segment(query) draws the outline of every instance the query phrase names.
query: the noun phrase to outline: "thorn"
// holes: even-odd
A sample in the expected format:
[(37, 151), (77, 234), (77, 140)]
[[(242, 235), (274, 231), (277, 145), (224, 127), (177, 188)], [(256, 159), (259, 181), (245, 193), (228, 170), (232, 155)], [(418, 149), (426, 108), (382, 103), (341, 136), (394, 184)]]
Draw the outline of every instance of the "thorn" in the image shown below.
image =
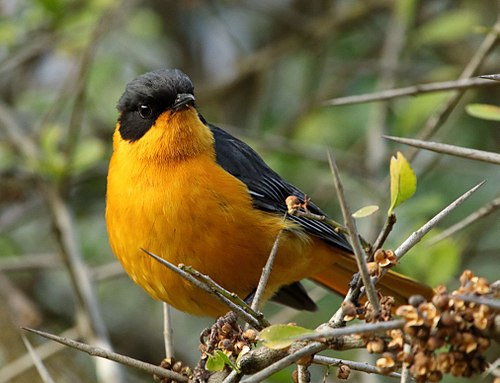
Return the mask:
[(500, 74), (492, 74), (490, 75), (484, 75), (478, 76), (481, 78), (496, 81), (500, 81)]

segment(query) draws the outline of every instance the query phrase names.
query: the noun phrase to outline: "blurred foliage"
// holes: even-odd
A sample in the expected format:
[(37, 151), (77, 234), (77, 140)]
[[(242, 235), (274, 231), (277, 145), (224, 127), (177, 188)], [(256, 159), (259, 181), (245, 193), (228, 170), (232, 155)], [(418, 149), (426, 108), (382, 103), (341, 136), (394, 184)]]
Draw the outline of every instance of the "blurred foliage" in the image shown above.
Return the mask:
[[(108, 247), (104, 222), (105, 180), (118, 99), (126, 83), (137, 75), (162, 66), (177, 67), (189, 74), (195, 83), (199, 108), (206, 118), (252, 144), (276, 171), (298, 186), (336, 218), (340, 216), (326, 159), (326, 146), (332, 149), (339, 166), (352, 210), (368, 205), (379, 205), (381, 210), (358, 222), (363, 236), (373, 240), (382, 226), (390, 200), (388, 177), (390, 156), (410, 149), (370, 136), (371, 124), (384, 109), (381, 133), (414, 137), (448, 94), (438, 93), (381, 103), (328, 107), (321, 102), (335, 97), (366, 93), (379, 89), (381, 77), (388, 71), (394, 87), (456, 79), (493, 25), (499, 11), (497, 1), (372, 0), (363, 2), (314, 0), (246, 1), (70, 0), (2, 0), (0, 10), (0, 277), (7, 277), (12, 286), (0, 293), (0, 304), (7, 309), (0, 318), (0, 367), (26, 353), (16, 330), (22, 325), (39, 326), (55, 334), (74, 326), (76, 318), (72, 285), (59, 255), (59, 247), (38, 181), (42, 179), (62, 191), (74, 215), (79, 246), (93, 274), (115, 261)], [(418, 182), (416, 194), (397, 209), (398, 221), (387, 245), (393, 248), (452, 200), (485, 178), (488, 182), (473, 197), (440, 225), (440, 231), (496, 198), (500, 179), (497, 167), (422, 151), (412, 163)], [(107, 276), (95, 281), (98, 300), (116, 351), (157, 364), (163, 356), (162, 308), (115, 268)], [(453, 284), (464, 267), (490, 279), (498, 278), (498, 213), (429, 248), (424, 241), (404, 257), (399, 270), (432, 284)], [(490, 151), (498, 151), (500, 140), (499, 122), (467, 116), (466, 104), (498, 104), (498, 86), (468, 91), (433, 140)], [(95, 382), (94, 367), (87, 356), (67, 350), (48, 359), (46, 363), (57, 382)], [(212, 321), (174, 313), (176, 357), (191, 364), (197, 357), (197, 333)], [(310, 329), (328, 318), (341, 300), (315, 288), (321, 312), (304, 314), (270, 304), (265, 308), (271, 320), (294, 321)], [(403, 40), (393, 68), (383, 66), (393, 25), (407, 25), (395, 36)], [(479, 74), (499, 73), (500, 55), (497, 48), (482, 65)], [(30, 155), (21, 152), (13, 143), (9, 129), (24, 141), (36, 144)], [(11, 298), (20, 294), (34, 315), (21, 315)], [(127, 369), (125, 382), (148, 382), (152, 378)], [(32, 369), (11, 382), (39, 381)], [(366, 361), (368, 357), (353, 351), (342, 356)], [(289, 371), (274, 378), (274, 382), (289, 379)], [(325, 370), (317, 368), (312, 375), (320, 380)], [(46, 255), (54, 257), (46, 264), (36, 264)], [(29, 337), (34, 344), (43, 343), (39, 338)], [(362, 377), (355, 373), (350, 380), (361, 381)]]

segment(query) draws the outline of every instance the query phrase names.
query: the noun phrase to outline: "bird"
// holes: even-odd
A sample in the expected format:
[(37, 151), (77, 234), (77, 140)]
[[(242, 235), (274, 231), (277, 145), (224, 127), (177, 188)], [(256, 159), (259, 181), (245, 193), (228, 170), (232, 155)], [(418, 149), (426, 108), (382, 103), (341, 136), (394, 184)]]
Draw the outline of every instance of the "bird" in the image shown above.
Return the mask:
[[(190, 266), (213, 279), (219, 285), (245, 299), (250, 299), (254, 293), (266, 262), (278, 234), (283, 233), (263, 299), (272, 300), (299, 310), (315, 311), (317, 307), (301, 283), (305, 279), (310, 279), (339, 294), (345, 294), (357, 267), (351, 246), (347, 238), (325, 222), (287, 213), (286, 199), (290, 196), (305, 204), (306, 194), (274, 172), (249, 145), (220, 128), (207, 122), (197, 106), (192, 80), (180, 70), (163, 68), (139, 76), (128, 84), (117, 105), (118, 117), (113, 137), (113, 150), (108, 168), (106, 199), (106, 222), (109, 240), (113, 252), (131, 278), (154, 298), (166, 302), (181, 311), (198, 316), (218, 317), (229, 311), (223, 303), (159, 263), (143, 250), (153, 253), (175, 265), (182, 264)], [(424, 284), (390, 270), (377, 285), (382, 293), (394, 296), (397, 302), (404, 303), (413, 293), (431, 297), (432, 289)], [(324, 212), (311, 201), (306, 201), (309, 213), (326, 216)]]

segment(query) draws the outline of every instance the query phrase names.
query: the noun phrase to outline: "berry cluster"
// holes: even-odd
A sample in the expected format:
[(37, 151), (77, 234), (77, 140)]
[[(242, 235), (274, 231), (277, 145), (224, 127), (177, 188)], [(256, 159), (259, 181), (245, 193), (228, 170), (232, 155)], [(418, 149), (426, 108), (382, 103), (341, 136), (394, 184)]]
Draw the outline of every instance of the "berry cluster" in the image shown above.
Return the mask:
[(257, 341), (257, 332), (252, 329), (245, 330), (244, 332), (237, 322), (237, 316), (233, 313), (229, 313), (217, 320), (213, 326), (202, 333), (201, 338), (201, 344), (199, 345), (199, 349), (202, 354), (202, 358), (205, 358), (215, 350), (221, 350), (228, 356), (232, 356), (237, 357), (244, 348), (250, 349)]
[[(381, 353), (382, 357), (377, 360), (376, 365), (380, 372), (389, 373), (399, 369), (403, 363), (408, 365), (411, 374), (417, 382), (439, 382), (444, 375), (449, 373), (458, 377), (468, 377), (485, 371), (487, 364), (484, 354), (491, 344), (487, 333), (492, 331), (497, 312), (486, 304), (488, 299), (497, 299), (500, 293), (483, 278), (474, 276), (472, 272), (467, 270), (460, 277), (461, 286), (450, 294), (443, 285), (437, 288), (431, 302), (427, 302), (422, 296), (415, 296), (410, 299), (409, 304), (398, 307), (395, 313), (406, 321), (403, 328), (387, 331), (386, 337), (368, 336), (364, 338), (367, 350), (373, 353)], [(366, 304), (356, 316), (368, 322), (391, 320), (394, 300), (390, 297), (382, 297), (381, 302), (382, 311), (376, 319), (370, 304)], [(404, 350), (405, 343), (410, 346)]]
[[(188, 366), (184, 365), (181, 361), (177, 361), (172, 357), (168, 358), (164, 358), (159, 366), (169, 370), (170, 370), (184, 376), (188, 378), (192, 377), (193, 373), (192, 369)], [(159, 381), (162, 383), (176, 383), (176, 381), (169, 378), (161, 378), (155, 375), (154, 379)]]

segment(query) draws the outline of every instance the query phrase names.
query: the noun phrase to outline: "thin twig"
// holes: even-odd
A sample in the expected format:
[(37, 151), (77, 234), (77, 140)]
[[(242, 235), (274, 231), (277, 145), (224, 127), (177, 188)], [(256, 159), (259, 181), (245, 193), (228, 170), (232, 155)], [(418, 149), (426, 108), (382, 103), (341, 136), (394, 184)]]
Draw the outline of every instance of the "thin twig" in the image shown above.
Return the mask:
[(377, 374), (399, 379), (401, 376), (401, 374), (394, 372), (387, 374), (381, 374), (377, 367), (367, 363), (359, 362), (348, 360), (335, 358), (321, 355), (315, 355), (313, 359), (313, 363), (326, 366), (337, 366), (344, 365), (348, 366), (351, 370), (355, 370), (372, 374)]
[[(254, 374), (270, 366), (284, 358), (290, 355), (295, 354), (303, 348), (308, 346), (313, 343), (301, 342), (295, 342), (289, 347), (282, 349), (270, 349), (266, 347), (260, 347), (250, 351), (240, 358), (239, 365), (242, 373), (249, 375)], [(325, 343), (323, 349), (331, 349), (340, 351), (364, 348), (366, 347), (365, 343), (361, 338), (356, 335), (349, 335), (347, 336), (340, 336)], [(320, 351), (322, 351), (318, 348), (314, 348), (309, 350), (310, 355)], [(312, 342), (319, 345), (321, 342)]]
[(74, 223), (67, 206), (56, 189), (53, 186), (40, 181), (39, 186), (45, 197), (47, 205), (51, 214), (54, 231), (62, 254), (72, 281), (79, 302), (88, 317), (84, 326), (83, 330), (86, 337), (96, 337), (106, 344), (109, 344), (107, 331), (96, 300), (91, 280), (86, 266), (83, 261), (81, 253), (76, 241), (76, 235), (74, 231)]
[[(402, 366), (400, 383), (408, 383), (411, 381), (411, 377), (409, 367), (409, 363), (406, 361), (404, 361)], [(411, 353), (411, 346), (409, 343), (405, 343), (403, 347), (403, 352), (408, 355), (412, 354)]]
[(21, 334), (22, 341), (23, 341), (29, 353), (38, 372), (41, 378), (44, 383), (55, 383), (47, 369), (43, 363), (40, 357), (33, 348), (31, 344), (24, 334)]
[(396, 217), (394, 213), (392, 213), (387, 217), (386, 222), (383, 228), (379, 234), (372, 247), (370, 259), (372, 257), (376, 250), (380, 249), (382, 247), (396, 222)]
[(485, 151), (452, 145), (428, 141), (422, 141), (422, 140), (399, 137), (389, 136), (383, 136), (383, 137), (392, 141), (423, 149), (430, 150), (436, 152), (479, 161), (496, 164), (500, 164), (500, 154), (492, 152)]
[(38, 271), (42, 269), (59, 267), (63, 266), (62, 260), (59, 254), (25, 254), (22, 256), (10, 256), (2, 257), (0, 263), (0, 271), (5, 272), (28, 271), (33, 270)]
[(33, 297), (28, 296), (26, 292), (22, 289), (8, 277), (2, 273), (0, 273), (0, 298), (2, 301), (2, 311), (8, 313), (10, 320), (18, 326), (39, 326), (43, 319), (43, 315), (36, 303), (32, 300)]
[[(399, 260), (414, 246), (435, 226), (444, 218), (450, 214), (453, 210), (459, 206), (474, 193), (477, 189), (483, 185), (487, 181), (483, 181), (475, 186), (452, 202), (447, 207), (442, 210), (416, 231), (411, 234), (394, 252), (395, 256)], [(384, 272), (385, 270), (381, 271)]]
[(330, 151), (328, 151), (328, 156), (335, 187), (341, 208), (344, 220), (349, 232), (358, 268), (366, 290), (367, 296), (373, 308), (375, 317), (379, 314), (380, 308), (378, 296), (369, 274), (365, 255), (362, 249), (354, 220), (346, 201), (338, 169)]
[(315, 214), (309, 211), (305, 211), (300, 209), (288, 209), (289, 214), (294, 216), (306, 218), (312, 220), (323, 222), (327, 224), (333, 228), (337, 232), (348, 235), (348, 229), (342, 225), (329, 217), (328, 216)]
[[(259, 312), (259, 310), (263, 295), (271, 274), (273, 265), (278, 251), (283, 229), (280, 229), (276, 237), (274, 242), (270, 253), (265, 266), (264, 267), (256, 290), (254, 296), (252, 300), (251, 307), (255, 312)], [(234, 382), (238, 379), (239, 373), (235, 370), (227, 376), (223, 383), (230, 383)], [(247, 330), (250, 325), (248, 321), (245, 327)], [(284, 221), (286, 218), (286, 212), (283, 219)]]
[[(101, 316), (90, 279), (77, 244), (73, 219), (68, 207), (62, 197), (52, 184), (43, 179), (36, 179), (39, 188), (44, 198), (50, 214), (54, 233), (76, 294), (78, 305), (77, 320), (86, 338), (111, 347), (104, 322)], [(37, 163), (39, 158), (39, 151), (34, 141), (27, 135), (23, 135), (22, 131), (15, 120), (0, 102), (0, 119), (7, 138), (17, 152), (29, 162)], [(117, 382), (121, 381), (121, 375), (116, 365), (110, 365), (111, 370), (109, 372)], [(99, 380), (106, 380), (105, 376), (99, 376)], [(103, 368), (99, 371), (108, 371)]]
[[(0, 383), (8, 383), (18, 376), (32, 368), (33, 364), (33, 360), (29, 354), (25, 354), (4, 365), (0, 369)], [(67, 347), (61, 344), (50, 342), (46, 342), (34, 348), (40, 359), (43, 360), (61, 351)], [(78, 337), (78, 332), (76, 326), (63, 332), (61, 336), (72, 338)]]
[(426, 242), (429, 247), (448, 237), (463, 229), (473, 223), (497, 211), (500, 207), (500, 196), (491, 202), (472, 213), (462, 220), (455, 224), (451, 226)]
[[(483, 181), (459, 197), (438, 213), (416, 231), (411, 234), (394, 252), (394, 254), (398, 261), (413, 247), (433, 228), (444, 218), (450, 214), (453, 210), (459, 206), (474, 193), (477, 189), (483, 185), (486, 181)], [(382, 269), (380, 276), (371, 278), (376, 282), (387, 273), (388, 269)]]
[(166, 358), (173, 358), (174, 356), (173, 334), (173, 330), (171, 316), (171, 310), (169, 305), (165, 302), (163, 302), (163, 316), (164, 334), (165, 352)]
[(407, 87), (385, 90), (368, 94), (357, 95), (337, 98), (325, 101), (323, 104), (327, 106), (337, 106), (388, 100), (401, 97), (412, 96), (429, 93), (456, 90), (464, 90), (473, 88), (493, 86), (498, 85), (490, 81), (486, 81), (476, 78), (467, 78), (452, 81), (438, 82), (426, 84), (419, 84)]
[[(169, 269), (184, 278), (197, 287), (208, 293), (213, 295), (237, 314), (241, 318), (256, 328), (261, 329), (268, 326), (268, 324), (250, 314), (251, 308), (247, 305), (245, 306), (234, 303), (230, 297), (234, 298), (235, 295), (219, 286), (220, 289), (216, 289), (214, 285), (208, 285), (205, 281), (201, 281), (186, 271), (174, 265), (162, 258), (142, 248), (144, 252)], [(221, 293), (223, 289), (225, 293)]]
[(366, 323), (353, 325), (346, 327), (331, 329), (326, 329), (318, 331), (312, 334), (308, 334), (300, 337), (297, 339), (298, 341), (309, 340), (313, 340), (327, 338), (333, 338), (347, 335), (358, 334), (363, 334), (367, 333), (372, 334), (389, 330), (402, 328), (406, 322), (402, 319), (394, 320), (382, 322)]
[(500, 310), (500, 299), (490, 298), (474, 295), (456, 294), (452, 294), (454, 295), (450, 295), (450, 298), (463, 300), (463, 301), (486, 305), (494, 309), (495, 310)]
[[(294, 208), (292, 209), (288, 209), (288, 214), (299, 217), (307, 218), (308, 219), (323, 222), (330, 226), (335, 232), (344, 234), (349, 235), (348, 229), (328, 216), (315, 214), (309, 211), (305, 211), (299, 208)], [(358, 237), (364, 249), (371, 248), (371, 244), (360, 235), (358, 233)]]
[(309, 344), (297, 351), (281, 359), (273, 364), (250, 376), (242, 380), (241, 383), (257, 383), (261, 382), (270, 376), (279, 371), (287, 367), (296, 362), (303, 357), (311, 355), (321, 351), (327, 348), (325, 344), (318, 342), (314, 342)]
[(238, 381), (240, 374), (237, 370), (232, 370), (223, 381), (222, 383), (234, 383)]
[(187, 273), (203, 284), (204, 284), (215, 292), (226, 298), (234, 304), (240, 307), (256, 318), (262, 318), (262, 314), (253, 310), (247, 303), (236, 294), (227, 290), (207, 275), (201, 273), (195, 269), (191, 266), (187, 266), (183, 264), (179, 264), (179, 269)]
[[(359, 285), (357, 286), (351, 286), (348, 291), (341, 305), (327, 323), (327, 327), (336, 328), (340, 327), (344, 323), (343, 319), (345, 315), (344, 312), (343, 306), (345, 303), (352, 302), (354, 297), (358, 295), (360, 289)], [(320, 328), (324, 328), (321, 325)]]
[[(426, 140), (433, 136), (438, 129), (442, 126), (462, 97), (466, 90), (467, 89), (456, 89), (444, 104), (434, 113), (428, 118), (423, 128), (419, 134), (419, 139)], [(471, 77), (475, 74), (479, 67), (496, 45), (500, 31), (500, 16), (498, 16), (496, 22), (460, 75), (458, 80), (463, 80)], [(418, 148), (408, 154), (407, 158), (410, 162), (415, 158), (418, 152)]]
[(478, 76), (481, 78), (482, 78), (495, 81), (500, 81), (500, 74), (493, 74), (489, 75), (484, 75)]
[(297, 377), (298, 383), (310, 383), (311, 380), (309, 370), (308, 372), (308, 367), (305, 365), (300, 364), (298, 365), (297, 366)]
[[(278, 251), (283, 229), (281, 229), (278, 233), (274, 242), (270, 253), (265, 266), (262, 271), (262, 273), (251, 304), (251, 308), (255, 311), (259, 311), (264, 292), (270, 277), (277, 252)], [(283, 219), (284, 221), (286, 218), (286, 213)]]
[(25, 330), (70, 347), (94, 356), (107, 359), (118, 363), (145, 371), (147, 373), (156, 375), (163, 378), (168, 378), (178, 382), (188, 382), (188, 378), (172, 371), (138, 360), (98, 347), (96, 347), (67, 338), (41, 331), (29, 328), (22, 328)]

